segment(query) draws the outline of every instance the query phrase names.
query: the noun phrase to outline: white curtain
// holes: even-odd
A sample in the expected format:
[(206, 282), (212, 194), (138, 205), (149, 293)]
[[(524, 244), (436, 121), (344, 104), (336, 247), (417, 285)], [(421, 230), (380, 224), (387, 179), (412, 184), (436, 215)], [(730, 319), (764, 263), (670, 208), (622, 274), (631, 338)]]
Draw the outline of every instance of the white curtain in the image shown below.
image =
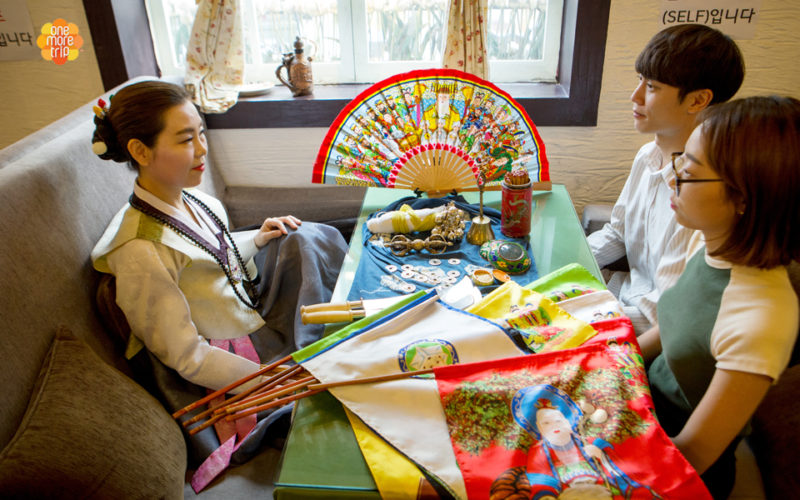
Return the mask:
[(485, 26), (488, 10), (488, 0), (450, 0), (448, 20), (447, 35), (443, 61), (443, 67), (461, 70), (485, 79), (489, 78), (488, 58), (486, 51), (486, 31)]
[(242, 10), (240, 0), (198, 0), (198, 7), (187, 50), (187, 69), (185, 79), (185, 86), (192, 95), (193, 100), (205, 113), (224, 113), (237, 102), (239, 88), (244, 82), (244, 56)]

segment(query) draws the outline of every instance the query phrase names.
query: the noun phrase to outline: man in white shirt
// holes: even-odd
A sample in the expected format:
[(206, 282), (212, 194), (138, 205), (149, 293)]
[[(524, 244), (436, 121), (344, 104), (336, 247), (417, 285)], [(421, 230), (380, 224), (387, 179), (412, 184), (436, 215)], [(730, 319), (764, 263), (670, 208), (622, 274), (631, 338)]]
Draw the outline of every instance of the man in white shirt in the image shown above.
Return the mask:
[(744, 76), (744, 61), (734, 41), (717, 30), (701, 25), (674, 25), (656, 34), (639, 55), (635, 64), (639, 82), (632, 94), (634, 126), (641, 133), (654, 134), (654, 140), (641, 148), (634, 159), (630, 174), (612, 211), (610, 222), (588, 237), (590, 247), (601, 269), (626, 255), (631, 272), (614, 272), (608, 279), (608, 287), (620, 300), (638, 335), (657, 322), (656, 304), (661, 293), (673, 285), (683, 270), (688, 242), (692, 232), (677, 223), (670, 205), (671, 183), (674, 176), (671, 164), (673, 152), (682, 152), (687, 139), (697, 124), (699, 113), (712, 104), (727, 101), (738, 91)]

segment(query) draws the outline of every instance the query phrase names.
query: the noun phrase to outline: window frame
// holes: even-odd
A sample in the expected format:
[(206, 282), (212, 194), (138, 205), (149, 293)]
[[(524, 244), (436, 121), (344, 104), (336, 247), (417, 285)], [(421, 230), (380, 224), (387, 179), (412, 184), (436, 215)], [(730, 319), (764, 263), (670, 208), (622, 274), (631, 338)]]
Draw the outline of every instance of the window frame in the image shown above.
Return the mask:
[[(611, 0), (565, 0), (562, 21), (561, 48), (557, 83), (517, 83), (497, 84), (523, 106), (537, 126), (596, 126)], [(153, 49), (144, 1), (114, 0), (107, 2), (83, 1), (104, 87), (108, 90), (136, 76), (149, 75), (160, 76)], [(370, 85), (344, 84), (315, 86), (313, 95), (294, 98), (278, 89), (264, 96), (243, 98), (224, 114), (206, 114), (207, 127), (213, 129), (328, 127), (347, 103)]]

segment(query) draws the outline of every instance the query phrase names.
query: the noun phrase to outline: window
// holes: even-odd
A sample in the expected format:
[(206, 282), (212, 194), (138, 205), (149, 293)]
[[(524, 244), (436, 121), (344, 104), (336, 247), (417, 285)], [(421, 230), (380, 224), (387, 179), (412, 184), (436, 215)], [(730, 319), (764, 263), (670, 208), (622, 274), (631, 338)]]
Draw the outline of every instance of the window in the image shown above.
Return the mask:
[[(379, 0), (309, 0), (289, 2), (282, 0), (243, 0), (243, 15), (247, 82), (278, 82), (274, 74), (284, 54), (292, 52), (295, 38), (300, 35), (306, 56), (313, 58), (314, 83), (372, 83), (398, 73), (415, 69), (440, 67), (445, 43), (448, 0), (405, 0), (394, 2)], [(487, 48), (490, 65), (490, 79), (495, 82), (539, 81), (555, 83), (560, 42), (563, 0), (489, 0), (487, 27)], [(183, 75), (187, 43), (196, 7), (194, 0), (146, 0), (156, 54), (162, 71), (169, 75)]]
[(490, 79), (494, 82), (556, 82), (559, 57), (563, 7), (563, 0), (489, 0), (487, 35), (487, 49), (490, 65)]
[[(556, 83), (517, 83), (500, 85), (524, 107), (538, 126), (596, 126), (611, 0), (563, 0), (562, 28)], [(144, 0), (130, 0), (123, 2), (98, 2), (94, 0), (83, 0), (84, 7), (104, 87), (109, 90), (136, 76), (161, 74), (156, 62)], [(287, 93), (275, 92), (265, 96), (243, 100), (224, 114), (206, 116), (209, 128), (325, 127), (329, 126), (343, 107), (365, 87), (361, 85), (332, 85), (315, 87), (314, 95), (295, 99)]]

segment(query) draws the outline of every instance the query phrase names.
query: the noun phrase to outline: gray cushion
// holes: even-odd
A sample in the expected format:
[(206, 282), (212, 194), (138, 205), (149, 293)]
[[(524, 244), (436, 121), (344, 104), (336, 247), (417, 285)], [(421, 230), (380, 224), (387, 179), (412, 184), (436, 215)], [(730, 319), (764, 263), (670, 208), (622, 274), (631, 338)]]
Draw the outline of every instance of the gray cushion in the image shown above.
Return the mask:
[(0, 490), (5, 498), (182, 498), (186, 463), (186, 446), (178, 425), (156, 400), (123, 374), (105, 363), (81, 340), (63, 327), (57, 334), (41, 368), (29, 405), (19, 428), (9, 444), (0, 453)]

